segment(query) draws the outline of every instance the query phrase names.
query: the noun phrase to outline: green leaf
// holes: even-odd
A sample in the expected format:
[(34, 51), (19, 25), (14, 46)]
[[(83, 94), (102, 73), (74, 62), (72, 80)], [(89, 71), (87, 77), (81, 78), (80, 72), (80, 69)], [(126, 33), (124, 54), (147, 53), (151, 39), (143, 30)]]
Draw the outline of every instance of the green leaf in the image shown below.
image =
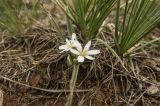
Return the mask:
[(90, 40), (94, 38), (96, 38), (97, 34), (103, 23), (110, 13), (113, 7), (117, 0), (71, 0), (72, 4), (73, 5), (66, 3), (62, 2), (62, 0), (56, 0), (56, 2), (61, 8), (64, 13), (77, 27), (81, 33), (84, 40)]
[[(116, 47), (118, 54), (118, 55), (122, 56), (131, 48), (135, 45), (142, 39), (150, 33), (154, 27), (155, 28), (160, 22), (160, 1), (158, 0), (132, 0), (129, 4), (129, 0), (126, 0), (125, 10), (120, 9), (120, 0), (117, 3), (117, 9), (116, 20), (115, 39)], [(123, 16), (122, 23), (120, 23), (119, 12), (123, 12)]]

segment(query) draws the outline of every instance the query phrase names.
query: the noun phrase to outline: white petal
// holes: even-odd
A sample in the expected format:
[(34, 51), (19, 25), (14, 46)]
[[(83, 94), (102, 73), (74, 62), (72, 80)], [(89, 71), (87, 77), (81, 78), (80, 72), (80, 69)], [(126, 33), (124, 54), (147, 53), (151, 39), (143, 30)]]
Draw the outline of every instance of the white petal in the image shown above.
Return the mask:
[(74, 49), (70, 49), (70, 51), (74, 54), (79, 55), (79, 52), (78, 51)]
[(100, 53), (100, 50), (89, 50), (88, 53), (88, 55), (95, 55)]
[(82, 56), (78, 56), (77, 60), (79, 61), (77, 62), (84, 62), (84, 57)]
[(77, 40), (76, 42), (75, 40), (74, 45), (77, 49), (78, 51), (82, 51), (82, 46)]
[(60, 50), (67, 49), (67, 45), (63, 45), (59, 46), (59, 48)]
[(72, 35), (71, 41), (73, 41), (77, 40), (76, 35), (74, 32)]
[(66, 40), (66, 44), (69, 45), (72, 43), (67, 39)]
[(90, 41), (85, 45), (84, 50), (87, 51), (88, 51), (91, 45), (91, 41)]
[(80, 43), (76, 40), (72, 42), (74, 47), (76, 47), (76, 45), (80, 45)]
[(59, 53), (62, 53), (66, 51), (69, 51), (67, 50), (63, 50)]
[(86, 56), (84, 57), (90, 60), (94, 60), (94, 58), (90, 56)]

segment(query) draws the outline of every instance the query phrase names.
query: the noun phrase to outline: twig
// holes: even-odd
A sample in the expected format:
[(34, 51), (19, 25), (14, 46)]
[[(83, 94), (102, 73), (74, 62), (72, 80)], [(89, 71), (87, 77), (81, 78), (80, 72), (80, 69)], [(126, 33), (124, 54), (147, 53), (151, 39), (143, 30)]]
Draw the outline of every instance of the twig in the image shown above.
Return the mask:
[[(0, 78), (4, 79), (13, 83), (23, 86), (28, 87), (33, 89), (42, 91), (46, 92), (55, 93), (70, 92), (70, 90), (55, 90), (40, 88), (36, 87), (25, 84), (17, 81), (15, 81), (6, 77), (2, 75), (0, 75)], [(92, 89), (87, 89), (83, 90), (81, 89), (77, 89), (72, 92), (88, 92), (94, 90)]]

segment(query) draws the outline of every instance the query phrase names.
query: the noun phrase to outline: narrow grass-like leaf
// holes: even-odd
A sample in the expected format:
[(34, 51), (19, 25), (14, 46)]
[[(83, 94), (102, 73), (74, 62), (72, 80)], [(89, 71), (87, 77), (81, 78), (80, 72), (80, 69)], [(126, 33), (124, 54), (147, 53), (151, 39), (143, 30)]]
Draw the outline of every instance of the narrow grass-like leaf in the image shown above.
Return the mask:
[(135, 52), (145, 47), (154, 43), (158, 41), (160, 41), (160, 38), (159, 38), (152, 40), (148, 42), (147, 42), (144, 44), (138, 47), (137, 47), (131, 51), (129, 52), (127, 52), (124, 54), (125, 56), (133, 53), (134, 52)]
[(15, 36), (18, 35), (19, 35), (25, 32), (27, 28), (28, 30), (32, 24), (33, 20), (32, 19), (34, 18), (37, 11), (36, 12), (38, 1), (30, 5), (33, 6), (29, 8), (21, 1), (23, 0), (0, 0), (0, 28), (5, 29), (6, 29)]
[(62, 39), (60, 40), (64, 42), (65, 40), (64, 34), (63, 33), (59, 26), (55, 20), (53, 16), (52, 18), (52, 16), (49, 12), (48, 15), (48, 16), (50, 20), (50, 23), (52, 27), (52, 29), (56, 30), (56, 33), (57, 31), (59, 38)]
[[(149, 33), (151, 32), (153, 28), (155, 28), (158, 23), (160, 23), (160, 1), (158, 0), (132, 0), (130, 4), (129, 1), (130, 0), (126, 0), (125, 10), (121, 11), (120, 6), (120, 0), (117, 3), (117, 7), (116, 22), (115, 41), (118, 54), (118, 55), (122, 56), (131, 48), (135, 45)], [(125, 13), (124, 14), (122, 21), (124, 22), (120, 23), (119, 12), (121, 12)]]
[(116, 57), (120, 63), (127, 72), (129, 72), (125, 66), (124, 63), (121, 58), (114, 49), (111, 49), (113, 48), (109, 46), (108, 43), (100, 39), (97, 39), (97, 41), (101, 42), (103, 44), (107, 47), (107, 49), (111, 51), (112, 55)]
[(77, 27), (80, 31), (84, 40), (90, 40), (96, 37), (97, 34), (103, 23), (110, 13), (112, 9), (112, 8), (117, 0), (70, 0), (72, 4), (67, 3), (62, 1), (63, 0), (56, 0), (56, 3), (60, 6), (62, 10), (69, 19), (73, 21), (73, 22)]

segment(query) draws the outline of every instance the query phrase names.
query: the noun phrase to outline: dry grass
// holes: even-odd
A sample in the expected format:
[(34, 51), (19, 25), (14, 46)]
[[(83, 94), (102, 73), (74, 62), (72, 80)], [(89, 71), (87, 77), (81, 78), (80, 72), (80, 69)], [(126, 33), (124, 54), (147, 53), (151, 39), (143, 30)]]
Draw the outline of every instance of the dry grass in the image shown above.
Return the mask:
[[(38, 104), (43, 106), (44, 104), (48, 106), (54, 104), (57, 106), (63, 106), (66, 100), (68, 94), (69, 88), (69, 80), (71, 76), (72, 66), (68, 67), (66, 63), (66, 54), (59, 54), (59, 50), (57, 49), (60, 44), (55, 32), (48, 29), (35, 29), (29, 33), (17, 39), (10, 38), (4, 37), (6, 41), (1, 44), (0, 61), (0, 69), (1, 83), (2, 90), (6, 93), (4, 93), (6, 99), (3, 101), (6, 103), (19, 95), (21, 95), (22, 102), (15, 100), (14, 102), (19, 106), (23, 104), (34, 105)], [(159, 60), (157, 57), (155, 60), (154, 55), (148, 54), (154, 49), (144, 49), (143, 51), (137, 52), (139, 54), (138, 57), (133, 57), (134, 63), (136, 65), (134, 70), (129, 66), (127, 60), (123, 60), (125, 66), (129, 71), (124, 70), (124, 69), (114, 56), (113, 57), (109, 51), (102, 47), (101, 43), (95, 42), (94, 48), (101, 48), (101, 53), (96, 60), (90, 63), (89, 61), (85, 64), (81, 65), (76, 86), (73, 106), (82, 105), (102, 106), (105, 105), (126, 105), (130, 106), (133, 105), (138, 105), (159, 104), (158, 99), (160, 75), (158, 70), (159, 64), (157, 64)], [(112, 46), (112, 36), (104, 34), (103, 38), (109, 40)], [(11, 104), (6, 105), (11, 106)], [(12, 93), (12, 95), (8, 94)]]
[[(0, 88), (3, 92), (4, 106), (21, 106), (25, 105), (30, 106), (64, 106), (69, 92), (69, 82), (72, 72), (73, 66), (68, 66), (66, 62), (66, 54), (60, 54), (58, 49), (60, 42), (55, 32), (45, 26), (45, 28), (36, 27), (35, 29), (29, 31), (22, 36), (17, 38), (9, 37), (4, 33), (3, 39), (0, 44)], [(92, 62), (88, 61), (80, 66), (78, 78), (76, 85), (76, 89), (74, 95), (73, 106), (117, 106), (159, 106), (160, 102), (160, 70), (160, 58), (159, 43), (151, 45), (135, 53), (136, 55), (132, 57), (134, 65), (128, 65), (129, 61), (127, 59), (123, 59), (124, 65), (127, 69), (126, 71), (117, 59), (113, 57), (109, 50), (103, 47), (99, 42), (93, 41), (94, 43), (93, 48), (97, 48), (101, 50), (101, 54), (97, 56), (96, 60)], [(101, 39), (109, 41), (110, 46), (114, 47), (112, 33), (109, 31), (101, 33)], [(154, 39), (160, 36), (160, 31), (158, 28), (152, 32), (152, 37), (148, 39)], [(65, 31), (66, 25), (61, 21), (61, 26)], [(53, 14), (59, 14), (55, 10)], [(0, 103), (1, 101), (1, 96), (0, 97)]]

